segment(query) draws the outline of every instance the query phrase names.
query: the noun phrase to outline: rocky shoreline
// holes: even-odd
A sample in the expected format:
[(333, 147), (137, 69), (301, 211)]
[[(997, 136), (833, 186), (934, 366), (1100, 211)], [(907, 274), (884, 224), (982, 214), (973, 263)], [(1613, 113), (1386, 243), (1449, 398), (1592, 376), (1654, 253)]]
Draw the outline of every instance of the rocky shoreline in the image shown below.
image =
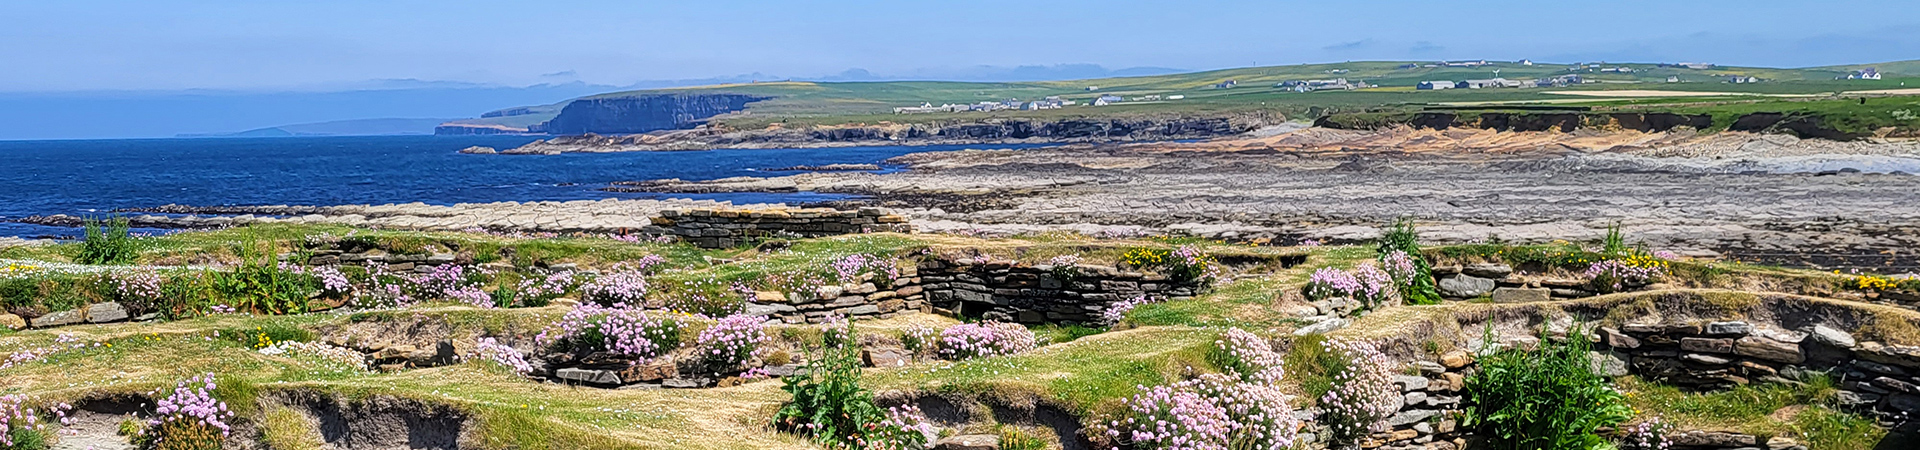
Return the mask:
[[(592, 133), (556, 137), (496, 152), (500, 154), (540, 155), (640, 151), (681, 151), (726, 149), (824, 148), (874, 146), (995, 145), (1135, 142), (1229, 137), (1282, 122), (1284, 118), (1261, 114), (1232, 114), (1215, 116), (1153, 116), (1110, 118), (1073, 118), (1054, 120), (999, 118), (970, 121), (939, 122), (928, 124), (903, 124), (893, 123), (788, 127), (778, 124), (759, 130), (736, 130), (704, 125), (693, 129), (629, 135), (601, 135)], [(478, 150), (464, 153), (492, 154)]]

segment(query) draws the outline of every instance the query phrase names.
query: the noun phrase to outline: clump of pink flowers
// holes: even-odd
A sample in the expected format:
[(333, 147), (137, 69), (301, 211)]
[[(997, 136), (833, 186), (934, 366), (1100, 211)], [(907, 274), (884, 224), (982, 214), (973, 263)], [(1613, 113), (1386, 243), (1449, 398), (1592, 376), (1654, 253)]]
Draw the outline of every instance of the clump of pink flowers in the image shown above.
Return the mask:
[(1394, 280), (1400, 284), (1407, 284), (1419, 276), (1418, 266), (1413, 256), (1404, 251), (1394, 250), (1380, 258), (1381, 268)]
[(1215, 342), (1213, 358), (1216, 363), (1243, 381), (1271, 385), (1279, 382), (1283, 376), (1283, 356), (1274, 350), (1266, 339), (1255, 334), (1238, 328), (1230, 328)]
[(584, 304), (571, 310), (556, 323), (540, 333), (535, 340), (542, 345), (564, 344), (575, 349), (603, 350), (623, 355), (646, 359), (657, 357), (679, 347), (679, 332), (681, 325), (678, 321), (663, 314), (650, 314), (639, 309), (607, 308), (592, 304)]
[(1171, 385), (1138, 388), (1140, 392), (1124, 401), (1125, 408), (1120, 416), (1096, 425), (1096, 431), (1114, 444), (1136, 449), (1178, 450), (1219, 450), (1236, 449), (1283, 450), (1291, 447), (1296, 439), (1299, 426), (1285, 395), (1273, 386), (1246, 382), (1218, 374), (1206, 374), (1195, 379)]
[(1348, 272), (1332, 267), (1326, 267), (1317, 270), (1311, 274), (1305, 289), (1306, 296), (1312, 300), (1317, 300), (1338, 297), (1353, 297), (1361, 288), (1360, 281)]
[(517, 293), (516, 298), (521, 304), (530, 305), (544, 305), (574, 289), (578, 283), (578, 278), (573, 271), (557, 271), (543, 277), (523, 279), (517, 286)]
[(1622, 429), (1618, 449), (1623, 450), (1667, 450), (1672, 445), (1667, 436), (1670, 426), (1659, 417), (1655, 417), (1645, 421)]
[(533, 369), (520, 351), (510, 346), (499, 343), (496, 339), (490, 337), (478, 339), (471, 358), (475, 360), (490, 362), (513, 371), (517, 374), (524, 375), (531, 373)]
[(940, 330), (925, 325), (917, 324), (908, 328), (901, 338), (904, 349), (917, 355), (924, 355), (933, 353), (938, 346)]
[(1141, 305), (1152, 303), (1157, 303), (1158, 299), (1145, 296), (1139, 296), (1132, 299), (1113, 302), (1105, 309), (1101, 311), (1100, 320), (1100, 325), (1107, 326), (1112, 326), (1117, 325), (1125, 319), (1125, 315)]
[(740, 314), (723, 317), (714, 325), (702, 331), (696, 339), (697, 348), (704, 359), (715, 368), (737, 368), (758, 355), (769, 338), (765, 331), (764, 321), (761, 317)]
[(649, 287), (644, 271), (627, 269), (629, 270), (616, 270), (599, 276), (584, 284), (580, 288), (583, 299), (600, 305), (618, 307), (642, 307)]
[(1584, 274), (1594, 288), (1608, 292), (1614, 292), (1622, 290), (1630, 286), (1637, 286), (1646, 284), (1663, 273), (1662, 269), (1657, 266), (1638, 266), (1617, 260), (1603, 260), (1591, 264)]
[(871, 273), (889, 280), (898, 278), (898, 267), (892, 259), (866, 254), (851, 254), (831, 261), (829, 265), (834, 269), (838, 282), (851, 282), (858, 281), (864, 274)]
[(42, 422), (36, 410), (29, 405), (27, 396), (23, 394), (14, 394), (10, 395), (0, 395), (0, 448), (12, 448), (16, 445), (15, 436), (19, 434), (44, 432), (46, 424)]
[(145, 311), (162, 301), (162, 279), (160, 275), (152, 271), (143, 270), (117, 275), (107, 278), (112, 287), (115, 299), (128, 307), (137, 311)]
[(1318, 400), (1322, 411), (1322, 421), (1329, 428), (1332, 442), (1351, 443), (1372, 433), (1387, 430), (1387, 418), (1397, 413), (1403, 401), (1402, 394), (1393, 381), (1393, 366), (1391, 361), (1371, 343), (1355, 341), (1328, 340), (1321, 343), (1326, 352), (1340, 356), (1346, 363), (1333, 377), (1330, 390)]
[(1031, 350), (1037, 346), (1035, 334), (1021, 325), (994, 321), (956, 325), (948, 328), (941, 333), (940, 357), (951, 360), (958, 360), (1016, 354)]
[(169, 395), (158, 401), (153, 418), (148, 421), (144, 434), (156, 448), (219, 448), (219, 444), (230, 434), (229, 420), (233, 420), (233, 413), (229, 411), (226, 403), (217, 399), (213, 394), (216, 388), (213, 374), (209, 373), (179, 383)]
[(1369, 261), (1360, 264), (1353, 270), (1353, 276), (1359, 284), (1359, 288), (1354, 294), (1354, 298), (1371, 308), (1393, 303), (1397, 303), (1399, 296), (1399, 285), (1392, 276), (1373, 262)]

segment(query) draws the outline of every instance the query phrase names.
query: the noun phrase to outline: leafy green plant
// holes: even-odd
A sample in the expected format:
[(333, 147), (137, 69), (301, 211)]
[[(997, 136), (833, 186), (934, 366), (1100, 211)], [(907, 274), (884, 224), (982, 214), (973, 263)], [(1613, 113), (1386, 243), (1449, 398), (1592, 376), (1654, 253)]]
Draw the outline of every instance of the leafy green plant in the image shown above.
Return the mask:
[(131, 264), (138, 258), (140, 243), (130, 232), (130, 222), (125, 218), (116, 216), (104, 222), (96, 219), (86, 219), (84, 237), (74, 258), (74, 262), (82, 264), (119, 265)]
[(234, 268), (231, 272), (218, 272), (213, 275), (213, 289), (222, 295), (230, 305), (240, 310), (276, 315), (306, 312), (309, 298), (320, 291), (318, 284), (311, 276), (292, 272), (275, 265), (251, 263)]
[(889, 417), (889, 412), (875, 404), (872, 392), (860, 385), (861, 361), (857, 336), (851, 321), (846, 321), (844, 330), (830, 330), (824, 343), (794, 375), (784, 378), (784, 389), (793, 398), (776, 413), (776, 424), (786, 429), (811, 436), (815, 441), (832, 448), (923, 448), (926, 438), (924, 434), (905, 429), (897, 418)]
[[(1544, 337), (1538, 350), (1504, 349), (1480, 359), (1480, 370), (1469, 378), (1465, 386), (1469, 404), (1464, 425), (1477, 428), (1491, 440), (1492, 448), (1520, 450), (1599, 450), (1609, 448), (1610, 444), (1594, 432), (1598, 428), (1615, 426), (1633, 416), (1623, 394), (1611, 387), (1606, 379), (1591, 370), (1589, 356), (1590, 342), (1580, 338), (1553, 340)], [(1577, 326), (1567, 336), (1586, 336), (1584, 330)], [(1489, 329), (1487, 342), (1494, 342)]]
[(1420, 250), (1416, 227), (1410, 219), (1404, 218), (1398, 220), (1382, 234), (1376, 248), (1377, 257), (1384, 263), (1390, 263), (1388, 257), (1400, 251), (1411, 258), (1415, 271), (1403, 283), (1401, 291), (1406, 302), (1410, 304), (1436, 304), (1442, 301), (1432, 276), (1432, 266)]
[(1610, 255), (1618, 255), (1623, 254), (1630, 250), (1625, 241), (1620, 224), (1616, 223), (1608, 226), (1608, 231), (1602, 246), (1602, 253)]

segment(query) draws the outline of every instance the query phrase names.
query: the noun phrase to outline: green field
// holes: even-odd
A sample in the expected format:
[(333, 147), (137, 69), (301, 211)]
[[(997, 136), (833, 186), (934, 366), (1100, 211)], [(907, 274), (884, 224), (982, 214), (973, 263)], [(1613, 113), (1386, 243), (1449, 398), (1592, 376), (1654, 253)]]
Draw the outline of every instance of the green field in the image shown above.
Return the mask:
[[(738, 129), (756, 129), (775, 123), (817, 125), (888, 122), (921, 123), (976, 120), (998, 117), (1050, 118), (1263, 111), (1295, 117), (1448, 104), (1527, 103), (1611, 105), (1671, 101), (1692, 103), (1739, 99), (1751, 95), (1830, 95), (1841, 92), (1895, 89), (1920, 85), (1920, 77), (1920, 62), (1898, 62), (1855, 66), (1790, 69), (1743, 67), (1683, 68), (1644, 64), (1607, 64), (1603, 67), (1630, 67), (1633, 73), (1603, 72), (1560, 64), (1523, 65), (1513, 62), (1497, 62), (1481, 67), (1401, 67), (1419, 62), (1386, 61), (1313, 64), (1228, 69), (1167, 75), (1058, 81), (993, 83), (925, 81), (861, 82), (775, 82), (613, 92), (584, 98), (607, 98), (668, 93), (740, 93), (774, 97), (751, 105), (746, 112), (717, 117), (713, 121)], [(1078, 101), (1078, 105), (1052, 110), (895, 115), (891, 108), (922, 104), (966, 104), (1013, 99), (1035, 100), (1050, 95)], [(1500, 78), (1527, 80), (1571, 74), (1581, 75), (1588, 83), (1560, 88), (1493, 89), (1424, 91), (1413, 89), (1420, 81), (1494, 78), (1496, 69)], [(1638, 97), (1630, 99), (1563, 95), (1551, 91), (1643, 90), (1732, 93), (1740, 95), (1708, 97)], [(1333, 78), (1362, 81), (1378, 87), (1351, 91), (1294, 92), (1276, 87), (1284, 81)], [(461, 122), (523, 126), (549, 118), (559, 110), (551, 104), (526, 115), (467, 120)], [(1094, 98), (1106, 93), (1131, 99), (1146, 95), (1184, 95), (1185, 99), (1091, 107)], [(1858, 67), (1879, 67), (1886, 80), (1835, 80)], [(1759, 76), (1764, 82), (1744, 84), (1727, 83), (1728, 76)], [(1213, 86), (1228, 80), (1238, 81), (1237, 87), (1221, 89)]]

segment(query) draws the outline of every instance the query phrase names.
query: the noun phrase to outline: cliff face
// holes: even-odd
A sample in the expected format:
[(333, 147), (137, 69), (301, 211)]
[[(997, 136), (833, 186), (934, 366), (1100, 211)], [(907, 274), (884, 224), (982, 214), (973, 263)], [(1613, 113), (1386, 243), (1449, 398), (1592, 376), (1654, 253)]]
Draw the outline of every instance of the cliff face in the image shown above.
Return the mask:
[(582, 99), (568, 103), (555, 118), (534, 128), (532, 131), (563, 135), (574, 135), (591, 133), (608, 134), (630, 134), (664, 130), (693, 128), (716, 115), (743, 110), (748, 103), (770, 98), (741, 94), (660, 94), (632, 97)]

